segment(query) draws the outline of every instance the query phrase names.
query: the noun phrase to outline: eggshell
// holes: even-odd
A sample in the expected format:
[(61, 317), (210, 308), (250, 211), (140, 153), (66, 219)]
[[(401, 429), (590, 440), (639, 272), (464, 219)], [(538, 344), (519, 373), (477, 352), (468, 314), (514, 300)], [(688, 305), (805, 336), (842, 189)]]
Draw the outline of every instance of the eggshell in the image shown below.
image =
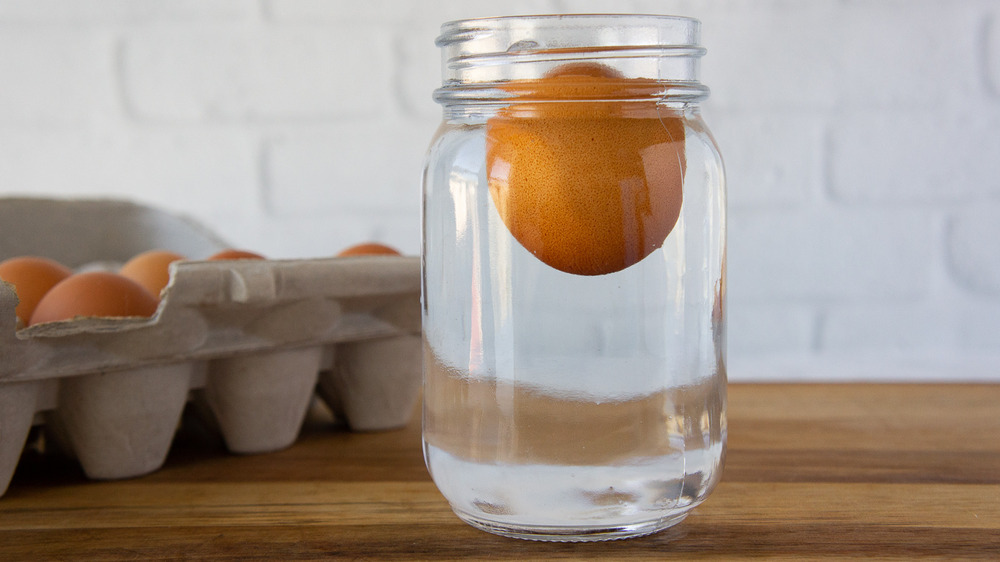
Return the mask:
[(265, 259), (264, 256), (249, 251), (234, 249), (227, 249), (214, 254), (206, 259), (211, 260), (227, 260), (250, 259), (256, 259), (261, 260)]
[[(583, 275), (599, 275), (619, 271), (633, 265), (660, 247), (679, 219), (685, 166), (683, 117), (657, 106), (653, 98), (658, 84), (653, 80), (625, 79), (608, 67), (591, 63), (566, 64), (540, 80), (517, 81), (508, 86), (516, 101), (487, 121), (486, 165), (491, 198), (506, 227), (522, 246), (546, 264), (561, 271)], [(649, 101), (615, 101), (638, 97)]]
[(365, 255), (401, 255), (399, 251), (389, 246), (379, 243), (369, 242), (354, 245), (346, 248), (337, 254), (338, 257)]
[(13, 284), (18, 295), (19, 303), (14, 311), (24, 324), (28, 323), (38, 303), (49, 290), (58, 283), (73, 273), (71, 269), (51, 259), (33, 256), (21, 256), (8, 259), (0, 263), (0, 279)]
[(166, 250), (151, 250), (138, 254), (132, 258), (121, 267), (119, 274), (137, 282), (155, 296), (159, 296), (162, 290), (168, 283), (170, 278), (168, 267), (170, 263), (186, 259), (181, 254)]
[(148, 317), (154, 314), (158, 306), (158, 299), (136, 282), (120, 275), (112, 273), (96, 271), (71, 275), (54, 286), (39, 302), (28, 324), (33, 325), (41, 323), (71, 319), (77, 317)]

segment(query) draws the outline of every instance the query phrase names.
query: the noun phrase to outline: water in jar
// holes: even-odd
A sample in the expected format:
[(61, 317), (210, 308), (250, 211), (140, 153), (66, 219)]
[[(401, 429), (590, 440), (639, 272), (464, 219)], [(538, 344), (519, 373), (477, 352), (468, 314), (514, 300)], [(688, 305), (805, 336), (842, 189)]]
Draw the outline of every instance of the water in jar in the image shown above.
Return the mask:
[(557, 270), (532, 255), (511, 234), (491, 200), (484, 157), (486, 141), (484, 119), (473, 115), (445, 122), (432, 145), (424, 180), (423, 322), (425, 388), (423, 421), (425, 458), (434, 481), (458, 515), (470, 523), (497, 533), (541, 539), (561, 533), (571, 541), (655, 531), (674, 523), (705, 498), (719, 478), (725, 445), (724, 278), (724, 196), (717, 152), (695, 109), (684, 112), (686, 169), (680, 218), (659, 249), (624, 270), (601, 275), (578, 275)]

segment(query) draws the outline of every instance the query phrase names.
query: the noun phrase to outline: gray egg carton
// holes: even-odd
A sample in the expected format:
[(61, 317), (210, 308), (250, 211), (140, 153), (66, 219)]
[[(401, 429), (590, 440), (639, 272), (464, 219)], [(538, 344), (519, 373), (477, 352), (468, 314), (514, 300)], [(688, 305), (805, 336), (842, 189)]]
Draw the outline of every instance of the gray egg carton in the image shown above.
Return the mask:
[[(294, 443), (311, 402), (317, 394), (352, 431), (398, 429), (412, 418), (421, 386), (420, 289), (419, 257), (361, 256), (292, 260), (189, 261), (171, 263), (171, 279), (152, 318), (84, 318), (20, 328), (14, 310), (18, 301), (12, 285), (0, 282), (0, 494), (5, 492), (33, 426), (43, 426), (47, 436), (77, 458), (87, 476), (93, 479), (129, 478), (155, 471), (163, 465), (186, 404), (192, 400), (215, 421), (230, 452), (259, 453), (282, 449)], [(229, 246), (205, 228), (182, 217), (125, 201), (0, 198), (0, 260), (19, 255), (44, 255), (77, 270), (122, 262), (146, 249), (166, 248), (187, 256), (205, 257)]]

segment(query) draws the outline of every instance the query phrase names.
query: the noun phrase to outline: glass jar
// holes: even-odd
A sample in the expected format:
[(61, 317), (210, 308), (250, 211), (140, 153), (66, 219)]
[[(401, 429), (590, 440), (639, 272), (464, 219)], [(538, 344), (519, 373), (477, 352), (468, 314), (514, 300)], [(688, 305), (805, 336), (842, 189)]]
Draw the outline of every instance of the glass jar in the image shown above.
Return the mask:
[(423, 436), (425, 459), (434, 481), (460, 518), (481, 529), (512, 537), (564, 541), (613, 539), (648, 534), (676, 524), (713, 489), (720, 475), (726, 441), (725, 296), (725, 191), (722, 159), (697, 107), (709, 92), (698, 80), (700, 22), (682, 17), (623, 15), (578, 15), (489, 18), (451, 22), (442, 25), (443, 86), (434, 93), (445, 115), (428, 153), (423, 181), (423, 283), (424, 383)]

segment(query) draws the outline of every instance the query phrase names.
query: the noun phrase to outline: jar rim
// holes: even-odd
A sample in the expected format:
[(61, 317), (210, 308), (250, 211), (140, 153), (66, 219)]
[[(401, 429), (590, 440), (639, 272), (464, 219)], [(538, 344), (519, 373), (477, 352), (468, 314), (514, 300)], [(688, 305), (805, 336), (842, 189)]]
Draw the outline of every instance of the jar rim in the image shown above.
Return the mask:
[(700, 27), (701, 23), (697, 18), (686, 16), (646, 13), (598, 13), (546, 14), (514, 15), (465, 18), (447, 21), (441, 25), (441, 34), (436, 41), (437, 46), (441, 46), (440, 41), (446, 40), (447, 32), (453, 29), (465, 27), (484, 28), (494, 27), (516, 21), (527, 22), (540, 22), (553, 21), (576, 22), (590, 20), (607, 20), (621, 22), (629, 21), (644, 22), (654, 21), (684, 23), (696, 27)]
[(652, 44), (681, 44), (698, 45), (701, 21), (693, 17), (656, 14), (580, 13), (576, 14), (551, 14), (500, 16), (451, 20), (442, 24), (440, 33), (435, 42), (440, 48), (457, 42), (470, 42), (478, 34), (517, 29), (526, 31), (551, 30), (569, 31), (589, 28), (596, 29), (599, 23), (605, 23), (604, 27), (630, 30), (632, 34), (608, 34), (602, 30), (597, 36), (584, 35), (581, 40), (595, 46), (616, 46), (649, 45), (648, 36), (636, 33), (638, 29), (654, 27), (659, 31), (659, 41)]
[(700, 44), (700, 21), (686, 16), (648, 14), (600, 14), (594, 13), (487, 17), (457, 20), (444, 23), (436, 42), (442, 53), (442, 87), (434, 93), (438, 103), (472, 103), (501, 100), (506, 97), (502, 84), (540, 78), (559, 66), (572, 63), (591, 63), (613, 68), (625, 78), (642, 78), (671, 86), (663, 91), (678, 94), (677, 101), (696, 101), (707, 96), (708, 90), (698, 82), (698, 60), (707, 52)]

